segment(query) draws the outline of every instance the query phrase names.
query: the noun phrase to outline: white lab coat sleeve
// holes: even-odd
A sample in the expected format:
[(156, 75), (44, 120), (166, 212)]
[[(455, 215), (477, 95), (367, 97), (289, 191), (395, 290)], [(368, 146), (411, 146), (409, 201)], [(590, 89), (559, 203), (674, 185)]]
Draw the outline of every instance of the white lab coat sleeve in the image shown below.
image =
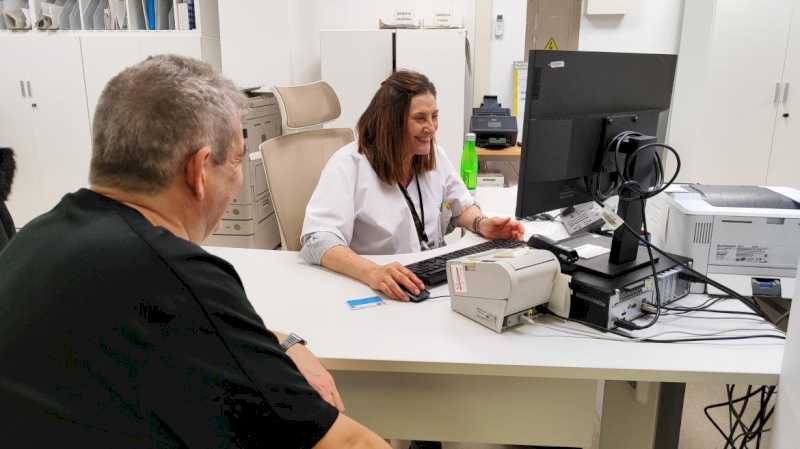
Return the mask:
[(335, 235), (349, 246), (352, 240), (355, 215), (355, 186), (357, 175), (357, 168), (356, 161), (346, 155), (334, 154), (323, 169), (318, 183), (307, 206), (301, 236), (301, 241), (307, 235), (319, 232), (327, 232)]
[(348, 246), (337, 234), (322, 231), (307, 234), (302, 236), (301, 241), (301, 248), (300, 255), (305, 261), (311, 264), (321, 265), (322, 258), (327, 251), (332, 248), (338, 246)]
[(442, 175), (444, 186), (444, 198), (450, 205), (452, 212), (452, 219), (454, 223), (462, 212), (472, 206), (477, 204), (451, 163), (446, 153), (439, 147), (437, 147), (437, 164), (439, 164)]

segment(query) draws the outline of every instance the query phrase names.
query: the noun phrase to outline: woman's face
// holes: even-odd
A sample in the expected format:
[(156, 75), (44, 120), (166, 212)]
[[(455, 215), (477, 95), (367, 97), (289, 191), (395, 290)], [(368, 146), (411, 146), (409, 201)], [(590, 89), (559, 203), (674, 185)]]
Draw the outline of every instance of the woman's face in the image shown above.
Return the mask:
[(406, 148), (406, 154), (413, 155), (429, 155), (431, 148), (431, 144), (438, 128), (438, 109), (435, 97), (430, 93), (424, 93), (412, 97), (406, 122), (404, 140)]

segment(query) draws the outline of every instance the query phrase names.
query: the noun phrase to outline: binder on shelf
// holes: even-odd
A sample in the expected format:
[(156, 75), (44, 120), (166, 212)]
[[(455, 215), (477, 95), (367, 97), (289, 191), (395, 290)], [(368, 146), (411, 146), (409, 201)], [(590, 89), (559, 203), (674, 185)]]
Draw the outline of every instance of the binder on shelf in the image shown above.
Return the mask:
[(63, 6), (57, 4), (51, 1), (52, 2), (42, 2), (40, 5), (40, 11), (37, 18), (36, 24), (36, 28), (40, 30), (56, 30), (60, 28), (60, 19), (63, 8)]
[(154, 29), (160, 30), (164, 30), (169, 29), (168, 26), (169, 19), (168, 18), (169, 11), (171, 10), (172, 0), (155, 0), (155, 20), (156, 20)]
[(176, 29), (181, 30), (189, 30), (188, 5), (186, 2), (177, 3), (176, 18), (177, 24)]
[(109, 29), (119, 30), (123, 30), (127, 29), (127, 11), (125, 3), (125, 0), (109, 0), (110, 17), (111, 21), (111, 26)]
[(188, 13), (188, 20), (189, 30), (193, 30), (196, 29), (195, 9), (195, 5), (194, 0), (186, 0)]
[(83, 21), (86, 30), (94, 30), (94, 14), (98, 7), (100, 0), (91, 0), (88, 4), (83, 13)]
[(144, 12), (146, 29), (149, 30), (156, 30), (156, 5), (155, 0), (142, 0), (142, 7)]
[(4, 8), (2, 11), (2, 19), (6, 28), (10, 30), (22, 30), (31, 29), (32, 25), (30, 11), (28, 3), (21, 0), (4, 0)]
[(144, 10), (144, 2), (141, 0), (127, 0), (127, 28), (130, 30), (147, 30)]
[[(0, 31), (5, 30), (6, 30), (6, 28), (5, 21), (3, 17), (0, 17)], [(0, 0), (0, 16), (2, 16), (2, 13), (4, 9), (4, 0)]]
[(170, 5), (168, 12), (168, 27), (166, 27), (170, 30), (176, 30), (175, 15), (172, 2)]
[(66, 0), (63, 5), (58, 21), (60, 29), (71, 30), (73, 29), (70, 22), (70, 15), (73, 9), (77, 7), (77, 0)]
[(105, 10), (108, 9), (108, 0), (98, 0), (97, 5), (94, 11), (92, 19), (93, 23), (93, 30), (103, 30), (107, 29), (105, 26)]
[(73, 30), (81, 30), (81, 19), (80, 8), (76, 0), (69, 14), (69, 28)]

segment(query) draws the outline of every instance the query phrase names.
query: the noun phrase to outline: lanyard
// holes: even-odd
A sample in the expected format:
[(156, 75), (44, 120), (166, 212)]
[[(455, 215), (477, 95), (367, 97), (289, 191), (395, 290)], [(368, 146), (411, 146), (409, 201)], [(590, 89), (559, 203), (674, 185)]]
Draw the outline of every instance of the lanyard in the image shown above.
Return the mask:
[(405, 198), (413, 219), (422, 251), (429, 249), (428, 242), (428, 237), (425, 232), (424, 223), (425, 218), (424, 211), (424, 205), (422, 201), (421, 191), (419, 183), (418, 176), (415, 171), (415, 180), (418, 192), (418, 196), (420, 207), (421, 220), (417, 212), (415, 207), (406, 189), (398, 183), (398, 186)]

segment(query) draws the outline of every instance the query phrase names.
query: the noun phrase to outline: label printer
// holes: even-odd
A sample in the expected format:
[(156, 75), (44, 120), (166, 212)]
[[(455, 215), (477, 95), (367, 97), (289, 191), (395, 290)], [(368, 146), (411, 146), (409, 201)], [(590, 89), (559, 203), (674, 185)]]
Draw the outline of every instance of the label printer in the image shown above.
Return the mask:
[(531, 312), (536, 306), (549, 303), (548, 308), (558, 314), (564, 316), (568, 314), (568, 283), (568, 277), (561, 274), (559, 262), (555, 255), (548, 251), (524, 247), (509, 249), (496, 249), (447, 261), (447, 274), (452, 310), (461, 314), (499, 333), (507, 329), (523, 322), (523, 316)]

